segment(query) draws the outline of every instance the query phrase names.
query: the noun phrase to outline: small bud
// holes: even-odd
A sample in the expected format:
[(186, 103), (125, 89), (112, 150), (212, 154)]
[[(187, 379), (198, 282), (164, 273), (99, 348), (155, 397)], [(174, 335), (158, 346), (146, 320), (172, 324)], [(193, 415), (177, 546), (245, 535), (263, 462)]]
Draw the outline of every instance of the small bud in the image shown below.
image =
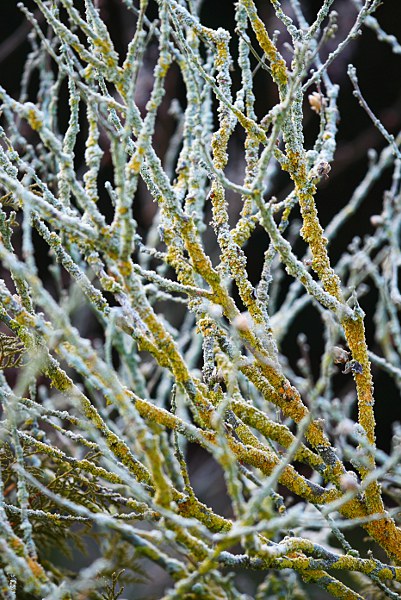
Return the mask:
[(337, 426), (335, 431), (336, 435), (350, 435), (354, 433), (355, 427), (355, 422), (348, 418), (346, 418), (341, 420), (341, 421)]
[(318, 176), (328, 178), (328, 175), (331, 169), (331, 165), (328, 162), (324, 161), (320, 161), (316, 167), (316, 171), (318, 175)]
[(237, 316), (233, 321), (233, 326), (240, 331), (247, 331), (250, 329), (249, 314), (248, 312), (244, 312)]
[(352, 471), (348, 471), (348, 472), (340, 476), (340, 486), (341, 488), (344, 492), (349, 491), (354, 491), (358, 490), (359, 486), (357, 476)]
[(223, 314), (223, 309), (220, 305), (214, 304), (210, 304), (209, 308), (208, 306), (208, 311), (211, 317), (216, 319), (220, 318)]
[(324, 99), (320, 93), (315, 91), (316, 92), (314, 92), (308, 96), (309, 103), (312, 110), (318, 114), (319, 114), (321, 110), (324, 103)]
[(212, 374), (212, 376), (211, 380), (213, 383), (222, 384), (225, 382), (224, 373), (221, 369), (219, 369), (215, 368)]
[(351, 372), (354, 374), (362, 374), (363, 372), (363, 368), (361, 364), (357, 361), (353, 359), (345, 363), (345, 367), (343, 371), (343, 374), (349, 374), (347, 373)]
[(370, 222), (372, 226), (376, 227), (382, 224), (383, 224), (383, 219), (381, 215), (372, 215), (370, 218)]
[(328, 178), (328, 175), (331, 169), (331, 168), (330, 164), (326, 161), (320, 161), (312, 168), (309, 175), (311, 179), (314, 183), (316, 183), (323, 177)]
[(343, 348), (338, 346), (334, 346), (333, 349), (333, 353), (334, 363), (337, 364), (343, 364), (347, 363), (349, 359), (350, 353)]

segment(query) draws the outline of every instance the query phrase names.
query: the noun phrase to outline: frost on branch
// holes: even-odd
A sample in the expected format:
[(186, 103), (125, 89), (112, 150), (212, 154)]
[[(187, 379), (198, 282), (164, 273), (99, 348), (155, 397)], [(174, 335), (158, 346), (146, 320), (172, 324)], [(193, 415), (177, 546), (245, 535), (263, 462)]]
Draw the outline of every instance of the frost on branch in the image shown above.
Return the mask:
[[(19, 5), (30, 27), (30, 45), (18, 96), (0, 86), (1, 109), (0, 150), (0, 364), (1, 368), (0, 589), (3, 598), (119, 598), (124, 585), (129, 597), (198, 598), (305, 598), (316, 585), (334, 598), (401, 598), (401, 530), (399, 526), (401, 433), (396, 423), (388, 453), (376, 445), (373, 374), (383, 372), (393, 379), (394, 406), (398, 405), (401, 388), (400, 265), (400, 137), (388, 130), (367, 101), (356, 67), (342, 60), (367, 28), (397, 56), (401, 45), (380, 24), (379, 0), (352, 0), (346, 14), (336, 14), (336, 1), (324, 0), (313, 18), (299, 0), (271, 1), (271, 19), (251, 0), (233, 2), (234, 29), (205, 25), (201, 0), (118, 0), (132, 34), (123, 54), (117, 50), (99, 1), (37, 0), (35, 13)], [(356, 100), (381, 136), (380, 154), (365, 149), (368, 165), (351, 197), (343, 199), (324, 229), (317, 208), (332, 183), (339, 122), (339, 86), (331, 72), (335, 64), (343, 65)], [(340, 257), (330, 252), (348, 220), (360, 211), (373, 185), (385, 176), (387, 188), (368, 235), (343, 245)], [(293, 323), (304, 314), (313, 315), (313, 327), (322, 341), (320, 357), (313, 353), (305, 330), (294, 336)], [(267, 241), (257, 283), (250, 277), (247, 256), (263, 232)], [(375, 289), (373, 341), (365, 333), (364, 295)], [(165, 113), (175, 123), (163, 152), (157, 142)], [(261, 115), (256, 80), (264, 78), (273, 91)], [(198, 451), (206, 465), (202, 477), (195, 474), (190, 458)], [(306, 120), (315, 122), (315, 139), (305, 141)], [(83, 546), (91, 549), (84, 569), (78, 562)], [(210, 502), (215, 486), (226, 499)], [(362, 534), (370, 539), (370, 551), (358, 541)], [(178, 98), (171, 94), (170, 80), (176, 81)], [(290, 343), (299, 360), (286, 355)], [(156, 572), (161, 585), (150, 582)]]

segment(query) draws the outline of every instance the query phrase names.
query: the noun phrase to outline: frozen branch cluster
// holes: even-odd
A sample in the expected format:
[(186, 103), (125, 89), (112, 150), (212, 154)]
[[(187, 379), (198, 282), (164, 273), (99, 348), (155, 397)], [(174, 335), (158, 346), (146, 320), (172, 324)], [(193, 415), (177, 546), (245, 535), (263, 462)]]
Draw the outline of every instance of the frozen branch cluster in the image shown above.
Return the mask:
[[(329, 179), (336, 146), (338, 86), (331, 81), (328, 67), (367, 26), (397, 54), (401, 45), (383, 30), (375, 16), (378, 0), (354, 1), (355, 18), (347, 35), (330, 54), (324, 51), (327, 40), (335, 36), (337, 17), (330, 0), (323, 1), (314, 21), (307, 23), (299, 0), (271, 0), (282, 34), (271, 32), (252, 0), (235, 2), (236, 33), (205, 27), (199, 17), (201, 0), (156, 0), (149, 14), (148, 0), (123, 0), (135, 30), (124, 57), (118, 55), (93, 0), (35, 0), (44, 19), (40, 22), (21, 5), (32, 26), (31, 47), (18, 100), (1, 87), (2, 127), (0, 131), (1, 243), (0, 318), (1, 322), (0, 585), (2, 598), (118, 598), (117, 572), (144, 558), (158, 565), (168, 576), (163, 598), (248, 598), (234, 576), (240, 568), (260, 572), (255, 598), (307, 597), (304, 584), (318, 585), (334, 598), (401, 597), (401, 529), (398, 525), (401, 435), (396, 426), (390, 454), (376, 449), (372, 365), (387, 372), (401, 392), (400, 261), (400, 139), (389, 134), (366, 103), (353, 65), (347, 69), (358, 100), (383, 135), (387, 147), (371, 159), (366, 174), (349, 200), (323, 231), (315, 203), (318, 182)], [(391, 183), (384, 196), (382, 215), (373, 215), (374, 235), (355, 240), (334, 266), (329, 255), (330, 244), (376, 182), (389, 172)], [(194, 489), (188, 469), (188, 445), (201, 447), (221, 468), (230, 504), (229, 518), (205, 505)], [(307, 337), (298, 338), (303, 357), (295, 370), (281, 353), (281, 345), (293, 321), (310, 304), (325, 342), (317, 378), (309, 366)], [(186, 98), (185, 107), (173, 102), (176, 129), (163, 162), (155, 150), (154, 137), (170, 71), (179, 71)], [(90, 566), (73, 574), (52, 560), (52, 540), (67, 547), (92, 534), (98, 537), (99, 555)], [(258, 285), (250, 283), (245, 251), (262, 227), (269, 239)], [(368, 349), (359, 299), (368, 284), (378, 290), (375, 316), (375, 353)], [(276, 89), (276, 98), (265, 115), (256, 117), (254, 85), (255, 62)], [(143, 59), (151, 46), (157, 49), (151, 92), (144, 111), (136, 101)], [(157, 206), (151, 227), (144, 234), (134, 219), (138, 186), (145, 187)], [(241, 182), (230, 180), (230, 140), (240, 131), (244, 171)], [(313, 110), (320, 124), (313, 146), (304, 144), (304, 112)], [(352, 545), (347, 532), (358, 527), (375, 542), (367, 554)], [(335, 384), (339, 371), (341, 363), (349, 381), (349, 394), (336, 399)], [(273, 183), (281, 172), (288, 177), (288, 190), (273, 198)], [(106, 153), (112, 166), (109, 182), (99, 177)], [(68, 94), (68, 123), (64, 126), (59, 110)], [(284, 56), (279, 35), (287, 36), (292, 58)], [(233, 196), (242, 202), (238, 216), (229, 207)], [(35, 102), (30, 95), (32, 79), (38, 82)], [(291, 215), (297, 206), (303, 221), (300, 225)], [(49, 250), (48, 266), (43, 267), (43, 246)], [(357, 423), (351, 416), (357, 402)]]

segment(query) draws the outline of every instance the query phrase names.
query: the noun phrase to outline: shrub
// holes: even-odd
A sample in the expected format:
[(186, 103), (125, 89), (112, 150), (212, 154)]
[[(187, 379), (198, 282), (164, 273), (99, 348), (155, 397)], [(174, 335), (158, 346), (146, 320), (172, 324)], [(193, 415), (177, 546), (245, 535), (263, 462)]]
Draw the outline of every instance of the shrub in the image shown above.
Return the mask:
[[(394, 138), (376, 117), (364, 97), (354, 65), (347, 68), (355, 96), (386, 142), (379, 155), (372, 154), (360, 184), (323, 230), (315, 202), (329, 191), (337, 136), (339, 86), (332, 81), (330, 66), (367, 27), (397, 55), (401, 47), (376, 21), (377, 0), (354, 0), (340, 18), (326, 0), (308, 24), (298, 2), (272, 2), (280, 32), (273, 32), (252, 0), (234, 2), (235, 31), (204, 26), (198, 15), (202, 3), (194, 0), (123, 1), (121, 5), (136, 28), (123, 56), (118, 55), (101, 13), (91, 0), (36, 0), (39, 13), (20, 7), (33, 28), (18, 101), (2, 87), (0, 252), (1, 388), (0, 586), (3, 598), (119, 598), (128, 584), (131, 596), (162, 594), (164, 598), (246, 598), (247, 589), (256, 598), (306, 598), (319, 585), (330, 598), (400, 598), (401, 531), (399, 527), (400, 431), (396, 424), (388, 453), (376, 447), (372, 366), (392, 377), (397, 401), (401, 378), (401, 330), (398, 316), (401, 300), (397, 279), (400, 260), (400, 137)], [(381, 214), (373, 215), (370, 234), (341, 247), (341, 257), (333, 262), (328, 251), (346, 221), (359, 210), (373, 184), (388, 176)], [(157, 147), (169, 78), (184, 90), (185, 100), (169, 102), (170, 119), (175, 119), (167, 151)], [(319, 356), (309, 350), (308, 326), (299, 334), (300, 361), (284, 349), (294, 343), (293, 322), (307, 313), (322, 341)], [(258, 280), (252, 282), (246, 254), (262, 237), (267, 241)], [(374, 336), (369, 350), (364, 326), (363, 295), (370, 290), (374, 299)], [(272, 91), (265, 114), (258, 114), (255, 80), (268, 78)], [(226, 500), (209, 507), (204, 500), (209, 485), (221, 490), (222, 478)], [(192, 473), (191, 459), (199, 446), (205, 466), (203, 480)], [(315, 120), (315, 139), (304, 142), (305, 115)], [(150, 223), (137, 225), (147, 196), (156, 204), (146, 208)], [(233, 154), (244, 172), (233, 177)], [(161, 586), (153, 588), (146, 577), (161, 577)], [(369, 537), (370, 549), (360, 542), (360, 531)], [(86, 546), (89, 552), (84, 566), (78, 564)]]

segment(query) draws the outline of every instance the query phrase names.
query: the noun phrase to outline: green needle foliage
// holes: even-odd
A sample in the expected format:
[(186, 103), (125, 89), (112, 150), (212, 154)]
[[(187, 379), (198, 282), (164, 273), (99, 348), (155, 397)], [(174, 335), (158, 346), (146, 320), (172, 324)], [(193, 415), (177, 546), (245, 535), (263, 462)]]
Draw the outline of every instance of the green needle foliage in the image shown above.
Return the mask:
[[(202, 0), (120, 0), (134, 32), (124, 55), (120, 57), (94, 0), (36, 0), (36, 15), (20, 5), (31, 27), (29, 52), (17, 99), (0, 86), (1, 115), (0, 144), (0, 383), (2, 411), (0, 425), (0, 594), (3, 599), (102, 599), (162, 597), (166, 599), (307, 598), (316, 592), (326, 598), (401, 598), (400, 457), (401, 430), (395, 425), (390, 452), (377, 449), (372, 364), (393, 378), (395, 391), (401, 392), (401, 341), (399, 281), (401, 208), (401, 138), (390, 135), (365, 101), (356, 69), (350, 64), (347, 72), (356, 97), (383, 137), (385, 148), (371, 160), (356, 190), (323, 231), (315, 201), (329, 189), (337, 139), (339, 86), (331, 80), (329, 66), (369, 27), (396, 55), (401, 53), (399, 42), (380, 27), (379, 0), (351, 0), (345, 36), (336, 37), (338, 16), (332, 0), (323, 0), (314, 20), (307, 22), (300, 0), (271, 0), (277, 33), (252, 0), (234, 2), (235, 32), (205, 26), (200, 19)], [(360, 210), (371, 187), (385, 175), (389, 183), (380, 214), (372, 215), (373, 234), (353, 241), (334, 264), (329, 247), (347, 220)], [(314, 369), (305, 332), (298, 337), (302, 357), (296, 366), (283, 354), (295, 317), (310, 313), (324, 345)], [(157, 145), (157, 132), (171, 72), (185, 91), (185, 103), (174, 99), (168, 108), (176, 123), (162, 161)], [(368, 347), (360, 301), (368, 286), (376, 291), (374, 352)], [(250, 282), (246, 253), (262, 230), (268, 240), (258, 283)], [(154, 202), (150, 226), (140, 228), (136, 220), (139, 193), (144, 190)], [(257, 114), (256, 77), (268, 79), (274, 92), (264, 115)], [(216, 485), (220, 472), (227, 499), (226, 508), (207, 506), (203, 490)], [(198, 447), (211, 481), (194, 481), (190, 457)], [(304, 142), (304, 114), (316, 120), (315, 140)], [(149, 55), (154, 61), (146, 103), (140, 102)], [(232, 181), (231, 152), (240, 143), (240, 174)], [(349, 387), (336, 397), (345, 376)], [(357, 540), (369, 539), (369, 549)]]

